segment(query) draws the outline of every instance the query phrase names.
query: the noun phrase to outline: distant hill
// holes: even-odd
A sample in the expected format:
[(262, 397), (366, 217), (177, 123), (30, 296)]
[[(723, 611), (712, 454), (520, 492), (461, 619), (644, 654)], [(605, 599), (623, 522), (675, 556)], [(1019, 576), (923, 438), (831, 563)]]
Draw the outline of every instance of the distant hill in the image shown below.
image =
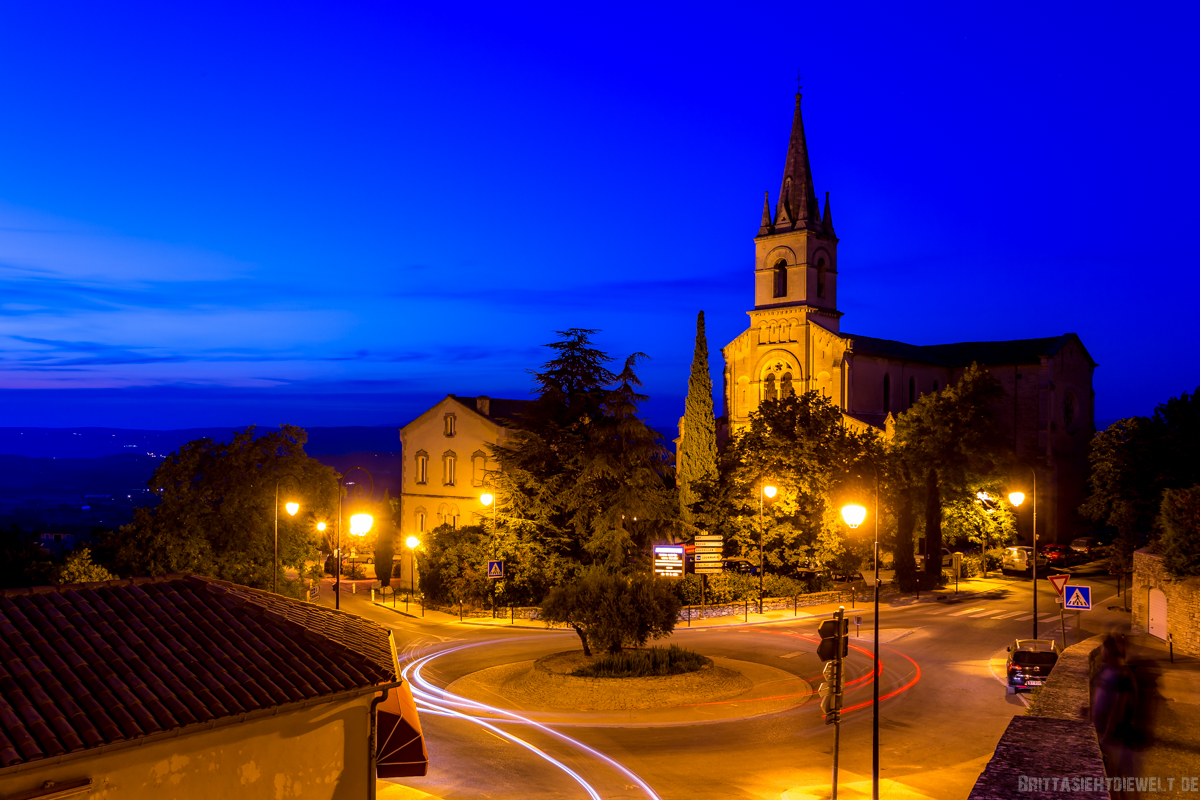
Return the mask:
[[(204, 428), (169, 430), (82, 428), (0, 428), (0, 453), (35, 458), (75, 458), (90, 459), (113, 455), (144, 454), (163, 456), (196, 439), (205, 438), (227, 441), (233, 436), (234, 428)], [(304, 449), (310, 455), (340, 455), (362, 452), (399, 452), (400, 446), (397, 427), (348, 426), (344, 427), (316, 427), (306, 429), (310, 439)], [(279, 429), (273, 427), (260, 426), (258, 430), (263, 433)]]

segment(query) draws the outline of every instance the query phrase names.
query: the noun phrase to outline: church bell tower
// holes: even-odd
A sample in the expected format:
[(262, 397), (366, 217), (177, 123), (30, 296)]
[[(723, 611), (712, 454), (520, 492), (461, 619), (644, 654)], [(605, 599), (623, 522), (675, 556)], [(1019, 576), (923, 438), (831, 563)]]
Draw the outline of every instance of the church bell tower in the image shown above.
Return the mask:
[(837, 311), (837, 241), (827, 192), (823, 214), (814, 189), (801, 111), (801, 95), (798, 91), (795, 98), (795, 109), (781, 187), (773, 216), (768, 192), (765, 198), (760, 226), (756, 239), (755, 288), (755, 311), (788, 309), (805, 315), (808, 320), (834, 332), (838, 332), (841, 313)]

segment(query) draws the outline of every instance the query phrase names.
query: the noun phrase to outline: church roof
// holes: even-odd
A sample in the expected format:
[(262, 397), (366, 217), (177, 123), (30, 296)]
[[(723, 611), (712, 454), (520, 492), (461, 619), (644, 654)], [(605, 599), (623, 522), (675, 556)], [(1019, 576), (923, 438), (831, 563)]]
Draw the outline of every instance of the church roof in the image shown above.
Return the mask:
[(952, 343), (921, 346), (897, 341), (843, 333), (844, 337), (852, 340), (852, 353), (932, 364), (952, 368), (969, 366), (972, 362), (984, 365), (1029, 364), (1039, 362), (1041, 358), (1053, 356), (1069, 342), (1075, 341), (1092, 364), (1096, 366), (1078, 336), (1072, 332), (1058, 336), (1034, 339)]
[(487, 401), (486, 405), (479, 403), (479, 398), (451, 395), (457, 401), (477, 411), (490, 419), (497, 421), (506, 420), (513, 420), (521, 416), (533, 401), (527, 400), (482, 397)]
[(801, 110), (801, 96), (798, 91), (795, 98), (794, 116), (774, 223), (776, 230), (812, 228), (821, 229), (821, 210), (815, 194)]

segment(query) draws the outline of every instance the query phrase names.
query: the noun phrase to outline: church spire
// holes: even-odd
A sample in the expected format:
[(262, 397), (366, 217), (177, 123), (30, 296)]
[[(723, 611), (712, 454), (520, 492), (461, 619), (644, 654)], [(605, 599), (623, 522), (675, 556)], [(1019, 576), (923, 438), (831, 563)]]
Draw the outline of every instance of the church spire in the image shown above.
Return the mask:
[(779, 200), (779, 209), (775, 221), (776, 227), (784, 227), (782, 218), (785, 214), (790, 227), (799, 228), (821, 228), (820, 210), (815, 196), (801, 110), (801, 95), (798, 91), (795, 98), (795, 109)]
[(827, 190), (825, 199), (824, 212), (822, 222), (822, 226), (825, 232), (831, 236), (834, 236), (834, 230), (829, 196), (830, 194)]
[(769, 192), (764, 192), (764, 202), (762, 218), (758, 235), (763, 236), (773, 233), (773, 226), (771, 213), (769, 203)]

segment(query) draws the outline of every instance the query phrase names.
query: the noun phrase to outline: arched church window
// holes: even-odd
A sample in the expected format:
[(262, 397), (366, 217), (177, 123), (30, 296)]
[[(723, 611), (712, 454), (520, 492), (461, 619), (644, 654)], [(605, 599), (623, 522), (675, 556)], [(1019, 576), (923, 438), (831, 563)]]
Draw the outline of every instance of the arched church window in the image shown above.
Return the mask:
[(883, 381), (883, 408), (885, 415), (891, 411), (890, 388), (890, 374), (885, 374)]
[(774, 374), (768, 374), (764, 380), (764, 400), (773, 400), (777, 399), (776, 380)]
[(825, 290), (826, 276), (825, 263), (824, 259), (818, 259), (817, 268), (817, 298), (825, 298)]
[(787, 262), (781, 259), (775, 263), (773, 276), (774, 278), (774, 297), (787, 297)]
[(780, 396), (783, 398), (793, 396), (794, 392), (792, 382), (792, 377), (790, 372), (786, 372), (781, 376), (780, 383)]
[(909, 398), (908, 402), (910, 407), (915, 403), (916, 397), (916, 390), (915, 377), (910, 377), (909, 384)]

